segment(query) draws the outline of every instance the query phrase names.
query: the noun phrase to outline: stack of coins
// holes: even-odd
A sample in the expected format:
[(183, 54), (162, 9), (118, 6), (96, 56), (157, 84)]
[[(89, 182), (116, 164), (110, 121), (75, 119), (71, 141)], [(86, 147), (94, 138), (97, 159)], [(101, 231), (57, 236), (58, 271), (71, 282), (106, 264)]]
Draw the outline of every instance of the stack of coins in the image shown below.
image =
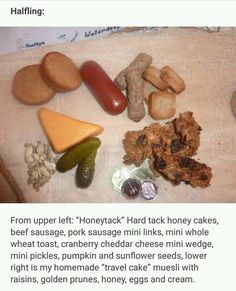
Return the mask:
[(112, 183), (114, 190), (122, 193), (125, 197), (129, 199), (133, 199), (140, 196), (146, 200), (154, 200), (158, 195), (158, 188), (155, 182), (155, 177), (149, 168), (144, 166), (140, 166), (142, 167), (134, 168), (131, 172), (128, 168), (124, 167), (117, 168), (114, 172), (112, 176)]

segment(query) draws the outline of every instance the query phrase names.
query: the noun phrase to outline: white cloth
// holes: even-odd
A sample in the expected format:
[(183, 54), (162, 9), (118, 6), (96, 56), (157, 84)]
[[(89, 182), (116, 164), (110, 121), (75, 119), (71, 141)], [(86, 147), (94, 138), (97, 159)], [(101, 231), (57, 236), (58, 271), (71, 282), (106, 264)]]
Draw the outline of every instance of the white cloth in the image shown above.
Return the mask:
[[(173, 186), (162, 178), (158, 178), (159, 196), (154, 202), (236, 202), (236, 181), (235, 177), (236, 167), (236, 121), (232, 114), (230, 106), (230, 99), (236, 88), (236, 31), (212, 33), (191, 29), (170, 29), (157, 32), (139, 33), (117, 33), (106, 38), (73, 43), (61, 44), (26, 50), (12, 54), (8, 54), (0, 57), (0, 94), (1, 98), (0, 115), (0, 147), (1, 155), (21, 186), (28, 202), (134, 202), (126, 200), (122, 195), (112, 189), (110, 178), (114, 169), (122, 165), (122, 159), (124, 152), (122, 145), (122, 140), (126, 131), (140, 129), (154, 122), (148, 115), (138, 124), (128, 119), (126, 111), (117, 117), (105, 113), (83, 83), (79, 89), (69, 93), (57, 94), (45, 107), (74, 117), (83, 120), (100, 124), (105, 128), (104, 133), (100, 136), (102, 143), (97, 155), (95, 176), (91, 186), (84, 190), (76, 188), (74, 182), (75, 168), (65, 174), (56, 173), (50, 182), (37, 193), (27, 183), (27, 170), (24, 161), (23, 146), (25, 142), (47, 141), (37, 118), (37, 107), (22, 105), (15, 100), (11, 93), (12, 81), (17, 70), (24, 66), (40, 62), (45, 53), (56, 50), (66, 54), (79, 66), (85, 61), (92, 59), (98, 62), (108, 73), (113, 78), (134, 59), (138, 53), (145, 52), (152, 55), (154, 65), (161, 69), (164, 65), (169, 65), (179, 73), (186, 83), (186, 90), (176, 98), (177, 106), (177, 114), (190, 110), (203, 129), (201, 136), (201, 144), (196, 157), (213, 168), (213, 174), (212, 185), (205, 189), (194, 189), (187, 185)], [(143, 202), (141, 198), (135, 202)], [(5, 187), (0, 185), (1, 191)]]

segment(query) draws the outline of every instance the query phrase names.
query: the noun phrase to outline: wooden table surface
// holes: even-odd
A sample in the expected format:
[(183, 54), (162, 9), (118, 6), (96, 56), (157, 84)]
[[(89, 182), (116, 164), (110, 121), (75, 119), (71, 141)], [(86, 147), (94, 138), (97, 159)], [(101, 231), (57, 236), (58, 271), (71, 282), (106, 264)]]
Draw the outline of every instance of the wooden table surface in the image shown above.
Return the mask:
[[(179, 113), (190, 110), (203, 129), (201, 136), (201, 144), (196, 157), (213, 168), (213, 177), (211, 186), (205, 189), (194, 189), (187, 185), (173, 186), (162, 178), (158, 178), (159, 196), (154, 202), (236, 202), (236, 120), (231, 112), (230, 101), (232, 94), (236, 89), (236, 31), (212, 33), (191, 29), (176, 29), (153, 32), (118, 33), (106, 38), (76, 43), (70, 43), (32, 49), (6, 55), (0, 56), (0, 95), (1, 99), (0, 114), (0, 153), (9, 168), (22, 188), (27, 202), (146, 202), (141, 199), (128, 201), (119, 193), (113, 190), (110, 181), (112, 173), (117, 167), (122, 166), (122, 159), (124, 152), (122, 145), (122, 140), (126, 131), (140, 129), (154, 122), (148, 115), (140, 123), (135, 123), (127, 118), (127, 111), (117, 116), (111, 116), (104, 112), (84, 84), (77, 90), (64, 94), (59, 94), (44, 107), (66, 114), (79, 119), (100, 124), (106, 129), (100, 136), (102, 144), (97, 156), (95, 177), (91, 186), (86, 191), (75, 187), (74, 179), (75, 169), (65, 174), (56, 173), (52, 178), (39, 192), (34, 191), (31, 186), (27, 184), (27, 169), (24, 161), (23, 146), (25, 142), (47, 141), (37, 118), (38, 106), (33, 107), (24, 105), (17, 102), (11, 94), (12, 81), (17, 70), (24, 66), (40, 62), (45, 53), (56, 50), (66, 54), (79, 66), (86, 60), (93, 59), (103, 66), (109, 75), (113, 78), (134, 59), (138, 53), (145, 52), (153, 56), (153, 64), (160, 68), (167, 64), (172, 67), (184, 78), (186, 85), (186, 90), (177, 97), (177, 117)], [(0, 182), (0, 191), (6, 195), (9, 189), (1, 177)]]

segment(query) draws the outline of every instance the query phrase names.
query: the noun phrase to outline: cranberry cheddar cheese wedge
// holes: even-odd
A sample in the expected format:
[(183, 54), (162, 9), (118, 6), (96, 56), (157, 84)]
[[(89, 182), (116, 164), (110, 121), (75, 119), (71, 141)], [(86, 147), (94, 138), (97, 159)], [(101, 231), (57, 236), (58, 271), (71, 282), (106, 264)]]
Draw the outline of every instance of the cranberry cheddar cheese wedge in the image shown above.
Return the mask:
[(55, 152), (60, 153), (67, 151), (68, 149), (90, 137), (93, 137), (98, 135), (103, 131), (103, 127), (99, 125), (83, 121), (78, 120), (69, 116), (43, 108), (41, 108), (38, 112), (39, 119), (47, 137)]

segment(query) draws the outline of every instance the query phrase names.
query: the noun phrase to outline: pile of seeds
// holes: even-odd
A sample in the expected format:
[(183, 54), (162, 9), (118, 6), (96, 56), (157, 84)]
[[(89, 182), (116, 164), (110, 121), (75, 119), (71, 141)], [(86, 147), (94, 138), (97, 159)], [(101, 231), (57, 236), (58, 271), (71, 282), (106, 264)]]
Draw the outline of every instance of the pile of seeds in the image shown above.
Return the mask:
[(24, 145), (25, 149), (24, 153), (25, 159), (26, 164), (27, 162), (28, 169), (28, 173), (29, 177), (28, 180), (28, 184), (32, 184), (33, 188), (37, 191), (39, 191), (40, 187), (44, 186), (50, 180), (52, 176), (56, 171), (56, 159), (52, 154), (51, 148), (48, 144), (44, 144), (40, 141), (39, 140), (35, 146), (31, 143), (27, 143)]

